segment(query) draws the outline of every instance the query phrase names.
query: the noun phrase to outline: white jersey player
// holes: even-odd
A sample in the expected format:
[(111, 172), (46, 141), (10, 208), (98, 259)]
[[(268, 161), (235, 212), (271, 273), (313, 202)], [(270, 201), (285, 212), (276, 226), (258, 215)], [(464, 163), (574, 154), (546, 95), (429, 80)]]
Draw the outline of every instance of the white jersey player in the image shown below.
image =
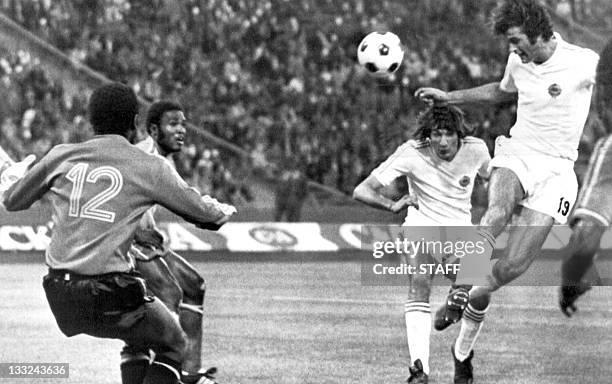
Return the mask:
[[(516, 225), (509, 229), (508, 247), (489, 273), (485, 282), (469, 291), (471, 306), (479, 308), (487, 308), (490, 293), (524, 273), (538, 254), (554, 223), (565, 223), (575, 201), (577, 193), (577, 183), (573, 168), (579, 142), (589, 108), (598, 59), (596, 52), (564, 42), (553, 30), (551, 19), (546, 9), (536, 0), (504, 0), (494, 14), (494, 29), (496, 34), (505, 36), (510, 53), (503, 80), (473, 88), (448, 92), (434, 88), (419, 88), (414, 95), (430, 104), (454, 104), (508, 101), (518, 97), (517, 118), (508, 138), (501, 137), (496, 141), (495, 155), (491, 163), (492, 172), (489, 187), (489, 206), (480, 223), (482, 238), (488, 242), (487, 253), (493, 253), (495, 239), (510, 221)], [(466, 383), (472, 380), (470, 355), (465, 354), (467, 350), (454, 350), (456, 372), (455, 383)], [(475, 284), (462, 276), (458, 276), (458, 283)], [(467, 373), (457, 380), (458, 367)], [(468, 288), (461, 288), (466, 294)]]
[[(354, 198), (374, 207), (386, 209), (396, 213), (408, 208), (404, 226), (471, 226), (471, 197), (476, 176), (487, 179), (490, 157), (486, 144), (481, 139), (465, 136), (463, 112), (455, 107), (431, 107), (419, 116), (419, 126), (415, 135), (418, 140), (410, 140), (403, 144), (385, 161), (374, 170), (354, 191)], [(405, 305), (405, 316), (408, 343), (412, 364), (409, 382), (427, 383), (429, 371), (429, 341), (431, 330), (431, 319), (429, 299), (432, 274), (410, 274), (409, 298)], [(384, 189), (392, 185), (400, 177), (407, 177), (410, 193), (397, 201), (393, 201), (383, 195)], [(416, 266), (435, 262), (430, 254), (420, 254), (408, 262)]]

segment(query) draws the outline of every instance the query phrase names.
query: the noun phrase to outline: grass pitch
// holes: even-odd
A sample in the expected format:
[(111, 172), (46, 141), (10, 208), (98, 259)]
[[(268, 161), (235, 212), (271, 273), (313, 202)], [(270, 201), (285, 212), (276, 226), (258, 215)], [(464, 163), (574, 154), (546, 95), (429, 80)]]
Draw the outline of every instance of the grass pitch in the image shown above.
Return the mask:
[[(360, 280), (360, 263), (353, 261), (330, 261), (286, 262), (280, 254), (277, 260), (269, 259), (257, 262), (195, 262), (209, 283), (205, 307), (207, 316), (206, 341), (206, 362), (219, 368), (218, 381), (223, 384), (280, 383), (403, 383), (407, 376), (409, 359), (403, 321), (403, 302), (406, 296), (406, 287), (363, 287)], [(567, 320), (557, 308), (557, 289), (553, 287), (506, 287), (496, 294), (475, 351), (475, 383), (516, 384), (608, 383), (612, 374), (610, 347), (612, 343), (612, 287), (596, 287), (580, 301), (578, 315)], [(45, 267), (36, 263), (0, 263), (0, 362), (66, 362), (70, 364), (70, 379), (0, 379), (0, 383), (120, 383), (119, 362), (120, 341), (96, 339), (88, 336), (64, 337), (58, 329), (47, 305), (41, 285)], [(459, 328), (455, 326), (442, 333), (432, 331), (430, 383), (452, 383), (452, 361), (449, 350)], [(432, 308), (437, 308), (447, 291), (447, 287), (437, 286), (432, 293)], [(535, 268), (560, 268), (555, 260), (536, 261)]]

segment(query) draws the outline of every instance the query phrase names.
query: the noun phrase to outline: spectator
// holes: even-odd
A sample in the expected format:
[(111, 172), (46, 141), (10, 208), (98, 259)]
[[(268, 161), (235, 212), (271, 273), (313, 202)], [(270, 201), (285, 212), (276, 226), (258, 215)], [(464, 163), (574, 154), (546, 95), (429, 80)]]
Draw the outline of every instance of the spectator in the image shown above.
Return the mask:
[(303, 172), (301, 172), (298, 161), (293, 161), (286, 168), (281, 171), (276, 184), (275, 221), (279, 221), (296, 222), (300, 221), (302, 207), (308, 193), (308, 189), (307, 180)]

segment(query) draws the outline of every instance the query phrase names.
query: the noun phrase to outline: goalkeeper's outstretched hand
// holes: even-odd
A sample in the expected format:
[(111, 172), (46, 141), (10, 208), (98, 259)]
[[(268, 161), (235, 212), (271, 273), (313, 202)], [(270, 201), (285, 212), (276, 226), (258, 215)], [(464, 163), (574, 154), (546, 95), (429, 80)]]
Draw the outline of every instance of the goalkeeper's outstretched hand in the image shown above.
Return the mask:
[(0, 176), (0, 191), (5, 191), (9, 189), (14, 183), (23, 178), (33, 162), (36, 160), (36, 156), (32, 154), (26, 157), (25, 159), (20, 162), (14, 163), (9, 166), (4, 170)]
[(213, 205), (222, 212), (224, 213), (224, 216), (220, 219), (213, 223), (208, 223), (197, 227), (204, 229), (216, 231), (224, 224), (229, 221), (229, 220), (233, 214), (237, 213), (237, 209), (233, 205), (222, 203), (208, 195), (203, 195), (202, 199), (205, 203)]

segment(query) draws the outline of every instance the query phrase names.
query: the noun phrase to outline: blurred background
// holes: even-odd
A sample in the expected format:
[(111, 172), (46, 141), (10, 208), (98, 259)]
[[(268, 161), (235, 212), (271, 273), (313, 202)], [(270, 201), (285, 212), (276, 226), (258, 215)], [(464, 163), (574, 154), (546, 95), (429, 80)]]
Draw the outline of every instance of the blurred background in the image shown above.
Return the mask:
[[(489, 19), (495, 0), (429, 0), (425, 1), (305, 0), (188, 0), (179, 2), (167, 0), (0, 0), (0, 97), (0, 144), (17, 160), (32, 152), (40, 156), (58, 143), (83, 141), (92, 135), (86, 115), (87, 100), (92, 89), (108, 79), (131, 85), (145, 104), (161, 98), (181, 101), (191, 125), (185, 149), (175, 160), (183, 177), (206, 193), (239, 206), (239, 219), (297, 221), (359, 220), (358, 211), (370, 219), (400, 222), (402, 217), (361, 209), (348, 197), (355, 186), (413, 132), (416, 114), (423, 108), (411, 95), (419, 86), (430, 85), (449, 90), (500, 80), (508, 54), (504, 41), (492, 34)], [(556, 27), (565, 39), (599, 51), (612, 30), (612, 3), (607, 0), (546, 0)], [(399, 35), (406, 49), (403, 65), (393, 77), (385, 80), (370, 78), (356, 63), (356, 46), (372, 30), (389, 30)], [(514, 104), (468, 108), (468, 121), (475, 135), (485, 139), (492, 151), (495, 136), (507, 133), (514, 120)], [(606, 132), (595, 116), (590, 115), (581, 144), (577, 173), (581, 176), (594, 142)], [(474, 195), (476, 217), (487, 203), (482, 189)]]

